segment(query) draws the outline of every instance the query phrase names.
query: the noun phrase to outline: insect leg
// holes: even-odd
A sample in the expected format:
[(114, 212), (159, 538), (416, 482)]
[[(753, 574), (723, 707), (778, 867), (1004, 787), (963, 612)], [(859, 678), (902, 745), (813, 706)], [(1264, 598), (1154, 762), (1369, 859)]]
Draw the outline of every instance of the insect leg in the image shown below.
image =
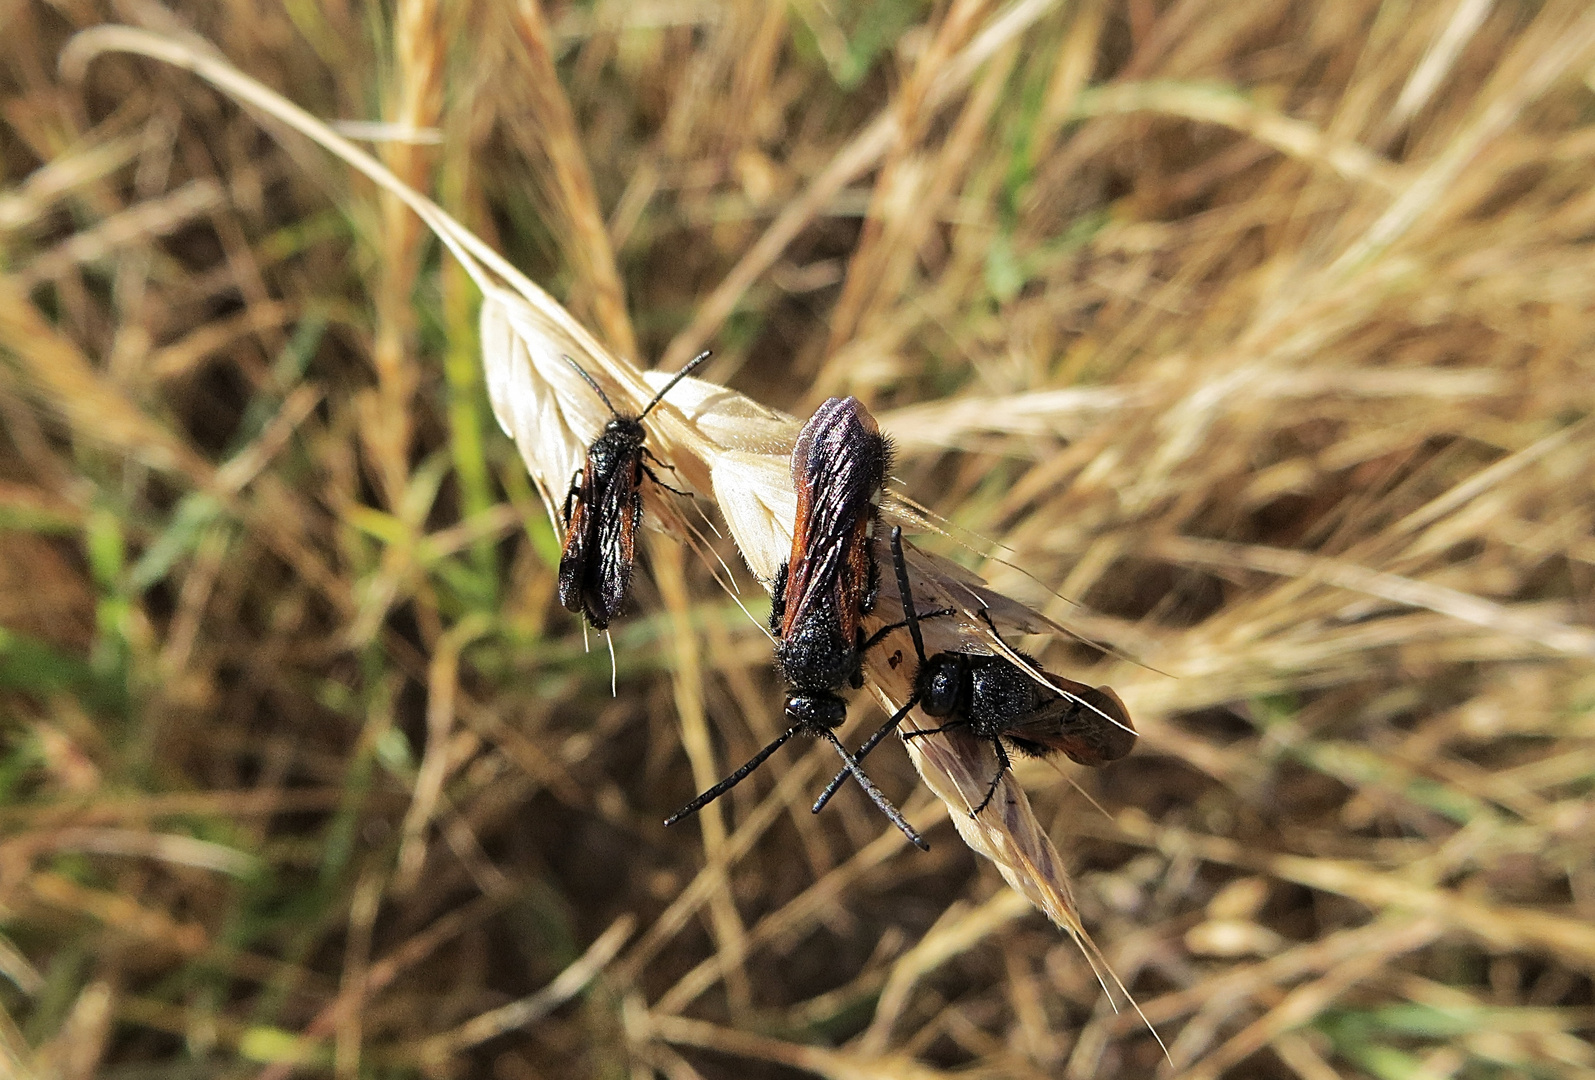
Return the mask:
[(950, 616), (958, 613), (953, 609), (940, 609), (935, 611), (916, 614), (914, 622), (905, 619), (885, 625), (871, 635), (860, 644), (858, 650), (861, 654), (880, 643), (889, 633), (931, 618)]
[(678, 473), (678, 470), (671, 464), (662, 460), (652, 453), (645, 444), (641, 449), (641, 453), (646, 457), (662, 467), (674, 473)]
[(968, 726), (967, 721), (960, 719), (954, 722), (928, 729), (920, 729), (908, 732), (903, 735), (904, 740), (937, 734)]
[[(917, 692), (898, 710), (863, 744), (854, 756), (855, 761), (861, 761), (920, 701)], [(835, 776), (812, 807), (812, 812), (818, 814), (844, 783), (849, 771), (844, 767)]]
[(1022, 654), (1005, 640), (1000, 633), (990, 615), (989, 610), (983, 606), (979, 613), (980, 618), (985, 622), (995, 639), (1004, 646), (1022, 656)]
[(1011, 764), (1006, 751), (998, 737), (992, 737), (992, 744), (999, 762), (999, 768), (992, 780), (985, 796), (981, 803), (971, 813), (971, 817), (976, 817), (991, 801), (1004, 774), (1011, 770)]
[(778, 737), (732, 774), (700, 795), (665, 821), (667, 827), (672, 825), (695, 813), (731, 789), (760, 765), (793, 736), (805, 729), (801, 724), (792, 727)]
[[(859, 603), (859, 609), (862, 613), (867, 614), (873, 611), (880, 587), (880, 574), (879, 567), (872, 550), (868, 550), (866, 556), (867, 570), (865, 588)], [(871, 524), (871, 528), (879, 522), (877, 517)], [(875, 516), (872, 508), (872, 519)]]
[(770, 629), (778, 634), (784, 618), (786, 603), (785, 595), (789, 572), (789, 562), (783, 562), (780, 567), (772, 591), (772, 604), (770, 622)]
[(844, 761), (845, 771), (850, 772), (874, 803), (904, 834), (910, 841), (922, 850), (928, 851), (929, 847), (902, 815), (867, 777), (859, 767), (856, 761), (847, 751), (834, 732), (826, 729), (822, 735), (829, 739)]
[[(645, 462), (641, 466), (644, 473), (657, 485), (676, 494), (686, 497), (691, 497), (691, 494), (672, 487), (661, 480)], [(672, 472), (676, 471), (672, 467), (661, 462), (662, 467), (669, 468)], [(650, 457), (654, 456), (644, 448), (643, 453)]]

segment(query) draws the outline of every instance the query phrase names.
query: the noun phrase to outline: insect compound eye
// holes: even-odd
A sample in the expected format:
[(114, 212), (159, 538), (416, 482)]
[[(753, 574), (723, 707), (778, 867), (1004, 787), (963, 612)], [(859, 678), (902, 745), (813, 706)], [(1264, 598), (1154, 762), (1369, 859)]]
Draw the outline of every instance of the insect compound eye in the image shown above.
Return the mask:
[(958, 710), (961, 679), (961, 668), (957, 661), (934, 659), (928, 663), (929, 673), (926, 679), (921, 703), (923, 711), (929, 715), (943, 717), (952, 715)]

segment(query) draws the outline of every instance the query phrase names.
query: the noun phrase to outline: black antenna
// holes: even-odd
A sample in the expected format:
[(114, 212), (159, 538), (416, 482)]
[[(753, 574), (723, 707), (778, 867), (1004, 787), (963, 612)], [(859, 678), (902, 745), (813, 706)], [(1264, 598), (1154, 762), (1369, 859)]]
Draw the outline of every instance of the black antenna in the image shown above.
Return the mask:
[(824, 734), (836, 749), (844, 761), (844, 773), (851, 773), (875, 804), (904, 834), (914, 845), (924, 851), (929, 851), (929, 846), (884, 795), (863, 772), (854, 757), (849, 754), (835, 733), (827, 729)]
[[(917, 690), (905, 704), (896, 712), (861, 746), (860, 752), (850, 760), (855, 763), (872, 750), (920, 701)], [(855, 770), (856, 765), (846, 767), (836, 775), (811, 808), (813, 813), (818, 814), (841, 787), (851, 770), (864, 783), (864, 773)], [(873, 785), (866, 783), (866, 789), (890, 818), (893, 814), (873, 791)]]
[(588, 372), (583, 369), (571, 356), (562, 354), (562, 358), (574, 368), (577, 373), (581, 376), (600, 398), (614, 417), (619, 418), (620, 414), (616, 410), (603, 390)]
[(668, 827), (695, 813), (730, 790), (760, 765), (787, 741), (805, 729), (803, 725), (796, 725), (779, 736), (741, 767), (723, 780), (704, 792), (664, 822)]
[(902, 533), (901, 526), (894, 525), (891, 534), (891, 544), (894, 560), (894, 568), (904, 609), (904, 616), (915, 648), (917, 660), (922, 664), (926, 662), (926, 654), (919, 624), (919, 617), (916, 613), (901, 539)]
[[(666, 828), (693, 814), (729, 791), (744, 779), (793, 736), (807, 730), (806, 725), (798, 724), (787, 730), (729, 776), (700, 795), (665, 821)], [(842, 776), (852, 775), (879, 809), (920, 849), (928, 851), (929, 846), (896, 808), (861, 770), (855, 758), (849, 754), (834, 732), (826, 730), (822, 733), (833, 745), (844, 761)]]
[(666, 393), (712, 355), (711, 351), (705, 350), (688, 363), (670, 379), (667, 383), (646, 406), (635, 419), (641, 420), (657, 405)]

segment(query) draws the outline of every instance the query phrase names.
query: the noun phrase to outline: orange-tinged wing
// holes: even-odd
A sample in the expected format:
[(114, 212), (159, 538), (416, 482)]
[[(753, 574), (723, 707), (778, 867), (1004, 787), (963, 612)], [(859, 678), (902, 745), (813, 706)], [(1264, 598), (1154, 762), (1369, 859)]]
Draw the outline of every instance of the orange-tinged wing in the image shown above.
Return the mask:
[(832, 607), (846, 641), (851, 641), (858, 625), (859, 608), (868, 575), (868, 532), (889, 465), (890, 450), (873, 417), (856, 398), (828, 398), (803, 427), (792, 454), (793, 477), (798, 499), (792, 553), (789, 562), (781, 636), (785, 638), (824, 603)]
[(1092, 687), (1046, 672), (1047, 679), (1063, 694), (1011, 726), (1004, 734), (1021, 744), (1030, 743), (1046, 749), (1062, 752), (1081, 765), (1097, 767), (1122, 758), (1132, 750), (1138, 738), (1127, 710), (1118, 695), (1108, 687)]
[(583, 610), (582, 596), (593, 539), (589, 534), (592, 520), (588, 512), (588, 503), (591, 493), (591, 486), (585, 474), (578, 495), (574, 502), (567, 525), (559, 570), (559, 596), (562, 606), (575, 614)]

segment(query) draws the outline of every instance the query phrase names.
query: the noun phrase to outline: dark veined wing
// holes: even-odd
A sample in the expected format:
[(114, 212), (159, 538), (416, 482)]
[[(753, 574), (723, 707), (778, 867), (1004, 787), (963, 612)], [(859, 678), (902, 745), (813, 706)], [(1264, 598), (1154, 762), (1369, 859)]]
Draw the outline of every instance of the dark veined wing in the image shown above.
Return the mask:
[(588, 619), (600, 630), (619, 614), (627, 594), (634, 561), (635, 534), (641, 517), (640, 456), (637, 461), (622, 466), (598, 495), (594, 510), (596, 543), (590, 561), (587, 586)]
[(1032, 744), (1050, 751), (1060, 751), (1079, 764), (1098, 767), (1126, 756), (1133, 748), (1138, 738), (1127, 710), (1119, 697), (1109, 687), (1092, 687), (1049, 673), (1043, 673), (1062, 694), (1010, 726), (1004, 733), (1026, 750), (1025, 744)]
[(856, 398), (830, 398), (819, 407), (800, 432), (792, 456), (793, 477), (798, 497), (792, 554), (788, 564), (785, 614), (780, 632), (784, 639), (827, 596), (835, 602), (845, 638), (850, 638), (856, 624), (869, 554), (867, 547), (868, 526), (889, 467), (890, 450), (873, 417)]
[(574, 613), (581, 613), (589, 562), (596, 543), (596, 519), (589, 511), (593, 490), (589, 472), (585, 472), (567, 524), (559, 571), (559, 596), (562, 606)]
[(787, 562), (783, 568), (785, 576), (783, 600), (784, 609), (778, 635), (783, 639), (789, 636), (798, 602), (813, 575), (810, 559), (809, 535), (813, 490), (801, 479), (807, 475), (808, 443), (804, 437), (809, 429), (805, 426), (793, 452), (791, 461), (797, 499), (792, 540), (792, 548)]
[(871, 566), (870, 536), (875, 508), (871, 504), (854, 524), (849, 538), (843, 547), (844, 571), (837, 583), (835, 592), (842, 640), (852, 642), (856, 638), (863, 609), (864, 597), (870, 586)]

